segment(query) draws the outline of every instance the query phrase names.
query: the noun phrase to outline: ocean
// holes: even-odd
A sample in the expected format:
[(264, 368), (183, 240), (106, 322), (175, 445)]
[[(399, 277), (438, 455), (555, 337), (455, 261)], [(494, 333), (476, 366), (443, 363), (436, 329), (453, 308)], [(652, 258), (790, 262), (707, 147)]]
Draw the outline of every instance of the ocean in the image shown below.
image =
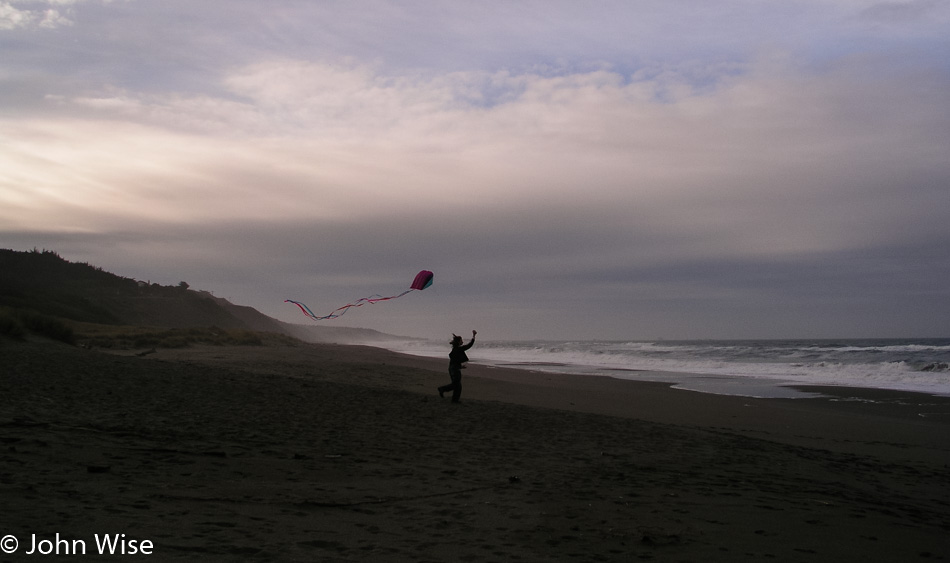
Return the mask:
[[(613, 377), (622, 379), (669, 382), (678, 388), (702, 392), (757, 397), (777, 397), (794, 398), (816, 396), (789, 387), (795, 385), (822, 385), (860, 387), (921, 392), (936, 395), (950, 396), (950, 339), (868, 339), (856, 340), (592, 341), (478, 341), (468, 354), (472, 363), (526, 369), (536, 371)], [(432, 357), (448, 356), (448, 342), (415, 341), (385, 344), (387, 348), (404, 353)]]

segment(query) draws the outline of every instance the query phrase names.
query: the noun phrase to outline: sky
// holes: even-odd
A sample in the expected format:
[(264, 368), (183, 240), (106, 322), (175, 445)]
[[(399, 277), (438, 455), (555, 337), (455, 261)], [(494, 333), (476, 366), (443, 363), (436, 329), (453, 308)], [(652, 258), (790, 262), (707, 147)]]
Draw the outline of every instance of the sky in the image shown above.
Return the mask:
[[(950, 0), (780, 0), (492, 1), (0, 0), (0, 248), (46, 249), (127, 277), (169, 285), (185, 282), (284, 321), (363, 327), (395, 334), (438, 338), (475, 329), (486, 339), (654, 339), (948, 337), (950, 329)], [(352, 311), (333, 321), (310, 321), (284, 299), (300, 300), (321, 315), (363, 296), (400, 294), (422, 268), (436, 273), (432, 288)]]

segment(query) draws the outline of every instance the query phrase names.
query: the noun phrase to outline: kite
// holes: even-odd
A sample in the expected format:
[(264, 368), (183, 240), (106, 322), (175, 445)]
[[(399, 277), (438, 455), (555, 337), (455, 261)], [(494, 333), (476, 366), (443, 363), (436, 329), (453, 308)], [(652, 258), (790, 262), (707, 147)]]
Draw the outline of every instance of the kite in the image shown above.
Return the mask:
[(359, 307), (367, 303), (372, 304), (383, 301), (399, 298), (413, 291), (420, 291), (425, 289), (432, 285), (434, 276), (432, 272), (427, 270), (422, 270), (415, 277), (409, 289), (397, 295), (386, 297), (377, 294), (372, 296), (359, 299), (354, 302), (347, 304), (336, 309), (326, 316), (319, 316), (314, 314), (307, 305), (301, 302), (288, 299), (284, 301), (298, 306), (305, 315), (314, 320), (325, 320), (338, 318), (344, 314), (351, 308)]

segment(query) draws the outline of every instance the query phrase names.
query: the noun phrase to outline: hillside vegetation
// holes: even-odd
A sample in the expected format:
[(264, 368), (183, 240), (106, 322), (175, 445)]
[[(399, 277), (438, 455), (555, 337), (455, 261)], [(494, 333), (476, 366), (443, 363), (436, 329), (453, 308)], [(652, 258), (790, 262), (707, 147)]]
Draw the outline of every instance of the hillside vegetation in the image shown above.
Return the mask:
[(47, 250), (18, 251), (0, 248), (0, 335), (20, 339), (32, 334), (72, 343), (108, 348), (177, 347), (195, 344), (264, 344), (276, 342), (289, 343), (299, 339), (310, 342), (365, 343), (387, 339), (388, 335), (366, 329), (288, 324), (269, 317), (250, 307), (236, 305), (205, 291), (193, 291), (186, 282), (165, 286), (120, 276), (88, 264), (68, 262), (55, 252)]
[(72, 263), (49, 250), (22, 252), (0, 249), (0, 334), (19, 339), (36, 334), (67, 342), (109, 347), (180, 346), (196, 343), (233, 344), (261, 344), (265, 339), (258, 332), (286, 333), (281, 323), (247, 307), (237, 307), (206, 292), (192, 291), (184, 281), (172, 287), (122, 277), (85, 263)]

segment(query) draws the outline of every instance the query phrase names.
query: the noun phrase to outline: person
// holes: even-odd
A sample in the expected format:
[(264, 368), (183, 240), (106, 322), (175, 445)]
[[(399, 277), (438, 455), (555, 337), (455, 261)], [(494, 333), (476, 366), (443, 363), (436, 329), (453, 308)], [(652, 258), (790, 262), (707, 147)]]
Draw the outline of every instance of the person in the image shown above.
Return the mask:
[(473, 330), (471, 341), (467, 344), (463, 344), (462, 337), (454, 334), (451, 343), (452, 349), (449, 355), (450, 360), (448, 369), (451, 381), (451, 383), (438, 388), (440, 397), (444, 397), (444, 393), (448, 391), (452, 391), (452, 403), (460, 403), (461, 387), (461, 370), (465, 367), (464, 363), (469, 361), (465, 351), (471, 348), (474, 343), (477, 331)]

